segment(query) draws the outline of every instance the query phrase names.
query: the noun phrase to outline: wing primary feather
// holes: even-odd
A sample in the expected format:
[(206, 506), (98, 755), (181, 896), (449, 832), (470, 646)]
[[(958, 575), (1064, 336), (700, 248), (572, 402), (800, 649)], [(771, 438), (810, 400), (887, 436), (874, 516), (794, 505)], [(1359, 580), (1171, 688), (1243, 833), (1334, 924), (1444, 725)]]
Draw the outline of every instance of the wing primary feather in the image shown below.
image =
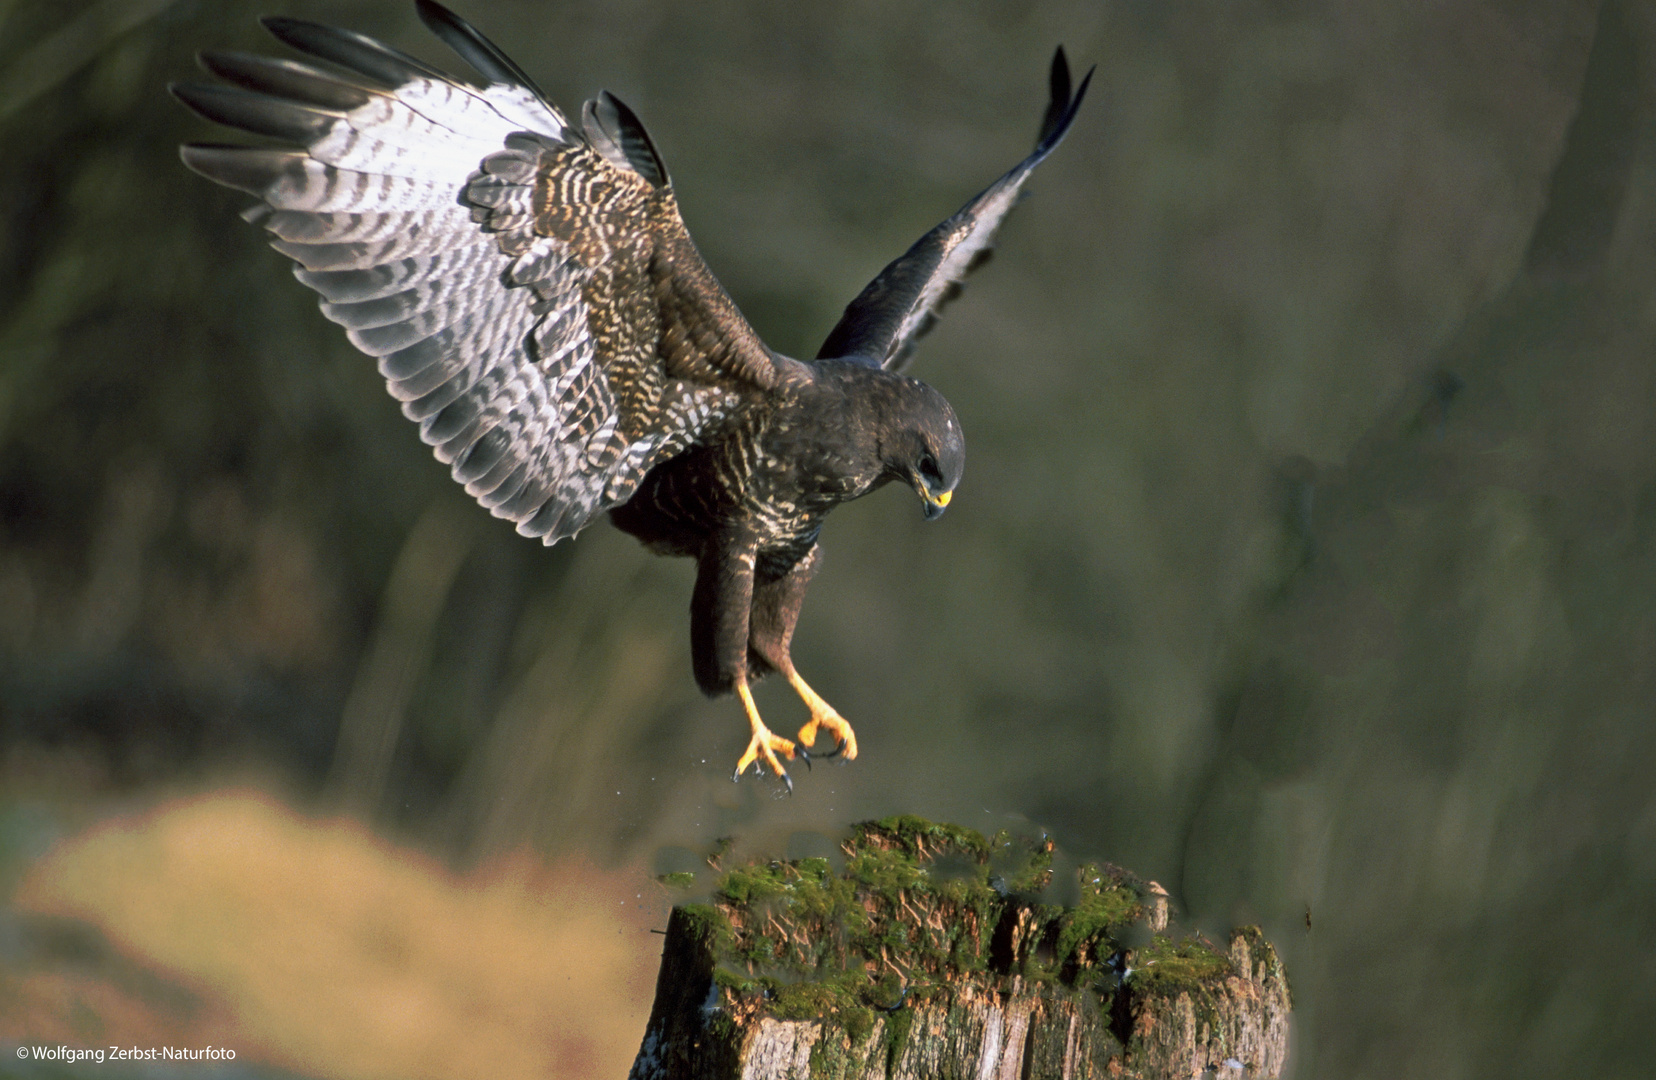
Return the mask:
[(469, 450), (455, 460), (452, 469), (454, 479), (463, 484), (469, 484), (489, 471), (502, 457), (509, 445), (508, 435), (499, 427), (492, 429), (475, 442)]
[(191, 170), (216, 182), (261, 197), (274, 179), (289, 171), (302, 169), (309, 156), (302, 151), (253, 148), (213, 144), (186, 144), (180, 148), (181, 159)]
[(486, 490), (480, 490), (476, 496), (479, 503), (491, 511), (494, 516), (501, 517), (509, 516), (504, 508), (507, 503), (518, 495), (530, 481), (528, 462), (522, 462), (488, 486)]
[[(1047, 118), (1043, 123), (1042, 134), (1032, 155), (1035, 165), (1061, 143), (1078, 112), (1096, 69), (1095, 64), (1083, 78), (1074, 95), (1061, 110), (1054, 108), (1058, 105), (1056, 74), (1053, 81), (1054, 97), (1048, 108)], [(1055, 69), (1062, 59), (1061, 48), (1055, 62)], [(1067, 84), (1068, 75), (1066, 62), (1064, 78)], [(1058, 115), (1053, 118), (1054, 111)]]
[(421, 398), (402, 402), (402, 410), (406, 418), (412, 421), (420, 422), (444, 409), (470, 388), (462, 379), (452, 378)]
[(602, 91), (597, 99), (587, 101), (583, 108), (583, 127), (588, 140), (599, 153), (618, 167), (634, 171), (657, 188), (666, 187), (670, 182), (665, 165), (639, 118), (627, 105), (608, 91)]
[[(376, 358), (390, 393), (436, 455), (484, 506), (549, 544), (578, 532), (600, 512), (630, 497), (651, 467), (688, 446), (739, 399), (738, 385), (766, 391), (777, 380), (775, 361), (714, 280), (685, 232), (661, 156), (635, 113), (607, 91), (586, 105), (583, 141), (523, 70), (470, 24), (434, 0), (416, 0), (421, 20), (488, 82), (465, 83), (365, 35), (287, 17), (261, 19), (272, 35), (305, 56), (281, 60), (233, 52), (203, 52), (198, 62), (220, 81), (170, 87), (182, 104), (209, 120), (289, 146), (186, 145), (179, 152), (189, 169), (261, 200), (243, 218), (268, 230), (271, 246), (295, 261), (297, 278), (321, 295), (323, 314), (343, 325), (356, 348)], [(535, 192), (547, 171), (556, 171), (568, 221), (539, 207)], [(623, 323), (614, 341), (599, 334), (603, 318)], [(679, 342), (671, 358), (652, 349), (657, 339)], [(607, 310), (619, 289), (625, 313)]]
[(480, 408), (471, 397), (461, 397), (438, 413), (428, 418), (422, 426), (422, 439), (429, 444), (435, 445), (447, 442), (457, 436), (480, 415)]
[(292, 103), (275, 97), (238, 88), (196, 83), (170, 83), (169, 92), (198, 115), (206, 119), (255, 134), (306, 144), (325, 136), (334, 124), (343, 118), (343, 114)]
[(670, 179), (664, 163), (640, 119), (625, 103), (606, 90), (601, 92), (600, 100), (613, 111), (623, 149), (634, 168), (657, 188), (669, 186)]
[(421, 77), (452, 82), (449, 76), (409, 55), (359, 33), (283, 16), (265, 16), (259, 21), (273, 36), (299, 51), (336, 64), (392, 90)]
[(1034, 151), (949, 218), (921, 237), (907, 252), (886, 266), (850, 304), (817, 353), (817, 359), (839, 358), (901, 371), (918, 340), (934, 325), (941, 308), (958, 295), (965, 277), (988, 260), (996, 230), (1020, 198), (1022, 185), (1035, 168), (1059, 145), (1072, 125), (1096, 67), (1090, 70), (1072, 95), (1068, 60), (1061, 46), (1055, 52), (1049, 74), (1049, 98)]
[[(406, 347), (386, 354), (379, 358), (378, 369), (381, 375), (391, 382), (404, 382), (445, 360), (448, 342), (442, 338), (434, 335), (425, 338)], [(423, 395), (423, 391), (410, 396), (418, 397)]]
[(416, 0), (417, 13), (426, 26), (466, 62), (491, 82), (519, 85), (529, 90), (545, 104), (551, 107), (544, 94), (532, 78), (514, 61), (467, 21), (434, 0)]
[(210, 73), (235, 86), (345, 113), (368, 103), (381, 90), (353, 84), (339, 76), (297, 61), (271, 58), (233, 52), (202, 52), (196, 57), (201, 66)]
[(1055, 51), (1049, 75), (1050, 99), (1037, 136), (1036, 145), (1041, 145), (1053, 131), (1057, 129), (1069, 105), (1071, 94), (1071, 75), (1064, 49), (1061, 43)]
[(521, 521), (531, 516), (547, 499), (552, 491), (546, 477), (526, 474), (525, 481), (521, 488), (509, 498), (503, 498), (498, 505), (491, 507), (492, 513), (496, 516), (515, 521)]
[(549, 545), (568, 534), (559, 532), (567, 508), (566, 504), (555, 498), (546, 503), (534, 514), (518, 525), (517, 530), (520, 534), (528, 537), (545, 536), (545, 542)]

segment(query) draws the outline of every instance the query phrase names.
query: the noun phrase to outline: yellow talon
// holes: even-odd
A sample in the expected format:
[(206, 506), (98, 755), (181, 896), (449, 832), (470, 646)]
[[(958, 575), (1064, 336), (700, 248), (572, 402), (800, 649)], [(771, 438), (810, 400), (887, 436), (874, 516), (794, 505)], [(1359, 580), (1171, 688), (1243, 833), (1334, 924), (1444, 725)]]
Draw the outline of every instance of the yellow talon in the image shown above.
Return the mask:
[(841, 746), (846, 760), (855, 759), (858, 749), (855, 734), (850, 724), (809, 686), (796, 671), (790, 671), (787, 676), (791, 684), (811, 711), (811, 720), (800, 729), (797, 742), (806, 747), (814, 745), (816, 735), (819, 727), (827, 729)]
[(738, 683), (737, 691), (749, 718), (752, 734), (748, 747), (736, 766), (735, 776), (738, 777), (761, 756), (776, 775), (792, 789), (791, 780), (777, 757), (778, 752), (791, 761), (795, 755), (795, 744), (790, 740), (775, 735), (763, 723), (749, 689), (745, 683)]

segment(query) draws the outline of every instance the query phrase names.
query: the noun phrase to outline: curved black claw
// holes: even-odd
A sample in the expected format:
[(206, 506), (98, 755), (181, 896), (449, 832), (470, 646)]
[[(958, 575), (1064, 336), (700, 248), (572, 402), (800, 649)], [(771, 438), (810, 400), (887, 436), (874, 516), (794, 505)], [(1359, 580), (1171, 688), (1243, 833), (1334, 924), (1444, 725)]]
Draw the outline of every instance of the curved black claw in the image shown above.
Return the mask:
[[(784, 770), (779, 774), (779, 778), (785, 786), (785, 793), (791, 796), (793, 792), (793, 783), (790, 775)], [(753, 770), (757, 776), (763, 776), (763, 771), (760, 762), (754, 761)], [(743, 773), (739, 770), (732, 774), (732, 783), (738, 783)], [(807, 765), (809, 769), (809, 760), (807, 756)]]
[(796, 746), (796, 753), (799, 758), (803, 760), (808, 772), (812, 770), (812, 756), (803, 745)]
[(818, 756), (822, 759), (826, 760), (838, 757), (845, 749), (848, 744), (845, 740), (836, 740), (836, 744), (832, 750)]

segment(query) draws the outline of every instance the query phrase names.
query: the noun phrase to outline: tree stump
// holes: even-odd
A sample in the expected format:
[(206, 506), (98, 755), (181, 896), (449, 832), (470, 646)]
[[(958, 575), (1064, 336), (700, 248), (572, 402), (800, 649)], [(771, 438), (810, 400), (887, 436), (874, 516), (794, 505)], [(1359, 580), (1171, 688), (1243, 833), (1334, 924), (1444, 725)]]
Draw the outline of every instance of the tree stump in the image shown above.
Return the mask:
[[(1112, 865), (1083, 865), (1076, 872), (1076, 898), (1068, 907), (1042, 901), (1052, 882), (1052, 844), (902, 817), (855, 825), (840, 868), (821, 858), (755, 863), (720, 873), (704, 901), (678, 903), (670, 918), (652, 1015), (629, 1080), (1043, 1080), (1047, 1078), (1278, 1077), (1286, 1057), (1289, 990), (1278, 956), (1256, 927), (1236, 930), (1225, 948), (1201, 936), (1170, 933), (1166, 892)], [(664, 878), (670, 886), (695, 889), (692, 874)]]

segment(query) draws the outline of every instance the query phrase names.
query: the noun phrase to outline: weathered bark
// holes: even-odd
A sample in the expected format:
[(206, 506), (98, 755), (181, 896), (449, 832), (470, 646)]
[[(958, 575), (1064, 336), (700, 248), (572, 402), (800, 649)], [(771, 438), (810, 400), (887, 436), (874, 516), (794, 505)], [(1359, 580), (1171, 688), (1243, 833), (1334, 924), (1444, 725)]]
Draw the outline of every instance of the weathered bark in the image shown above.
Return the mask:
[(1067, 907), (1040, 902), (1051, 881), (1051, 846), (900, 817), (857, 826), (844, 845), (846, 864), (836, 873), (823, 858), (749, 865), (722, 874), (708, 902), (675, 906), (669, 925), (654, 1007), (630, 1080), (1042, 1080), (1046, 1078), (1277, 1077), (1286, 1056), (1289, 992), (1280, 961), (1256, 928), (1237, 930), (1224, 950), (1200, 935), (1170, 935), (1165, 892), (1117, 868), (1088, 865), (1077, 870), (1078, 902)]

